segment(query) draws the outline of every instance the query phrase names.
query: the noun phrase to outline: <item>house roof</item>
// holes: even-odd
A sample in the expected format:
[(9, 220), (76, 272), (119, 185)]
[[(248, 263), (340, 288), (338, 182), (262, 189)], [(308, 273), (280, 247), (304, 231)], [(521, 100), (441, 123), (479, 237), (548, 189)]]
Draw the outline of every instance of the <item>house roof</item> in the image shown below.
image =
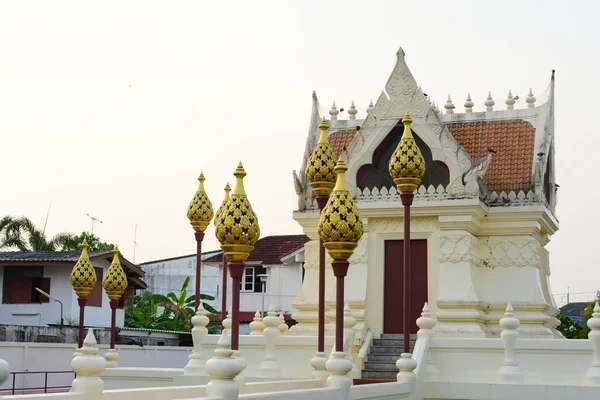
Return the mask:
[(581, 317), (584, 310), (589, 304), (588, 302), (573, 302), (567, 304), (559, 309), (560, 310), (560, 314), (567, 317)]
[[(191, 254), (166, 258), (155, 260), (145, 262), (138, 264), (141, 266), (146, 266), (152, 264), (177, 260), (188, 258), (194, 258), (196, 257), (196, 253), (192, 253), (194, 254)], [(223, 250), (211, 250), (213, 251), (202, 252), (201, 260), (205, 260), (208, 256), (209, 257), (216, 254), (221, 254)]]
[[(307, 236), (302, 234), (303, 235), (285, 235), (269, 236), (259, 239), (250, 255), (246, 261), (260, 262), (264, 265), (275, 264), (281, 264), (281, 259), (303, 247), (305, 243), (310, 240)], [(203, 260), (208, 263), (220, 263), (222, 260), (222, 252)]]
[[(12, 252), (0, 252), (0, 265), (4, 266), (13, 265), (33, 266), (38, 265), (56, 265), (73, 267), (81, 255), (81, 251), (47, 252), (24, 252), (14, 251)], [(144, 271), (121, 255), (120, 260), (125, 272), (136, 287), (145, 288), (148, 286), (138, 278), (144, 277)], [(95, 260), (104, 259), (111, 262), (113, 256), (113, 251), (88, 251), (88, 255), (91, 261)]]
[[(488, 154), (487, 148), (490, 147), (497, 152), (493, 157), (492, 163), (485, 177), (485, 181), (489, 191), (505, 191), (526, 189), (532, 182), (534, 145), (535, 139), (535, 130), (531, 123), (520, 119), (512, 120), (464, 122), (446, 124), (453, 137), (462, 144), (473, 160), (480, 159)], [(327, 137), (333, 149), (335, 158), (339, 157), (345, 146), (349, 147), (357, 133), (355, 129), (335, 131)]]

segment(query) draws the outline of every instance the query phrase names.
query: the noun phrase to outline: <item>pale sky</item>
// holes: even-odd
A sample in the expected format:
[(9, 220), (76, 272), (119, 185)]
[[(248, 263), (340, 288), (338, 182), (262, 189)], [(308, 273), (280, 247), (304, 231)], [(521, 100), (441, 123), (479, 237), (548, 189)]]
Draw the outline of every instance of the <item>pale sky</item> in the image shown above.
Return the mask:
[[(92, 228), (88, 213), (104, 221), (93, 229), (102, 240), (117, 243), (129, 260), (133, 258), (134, 227), (137, 223), (136, 263), (195, 252), (193, 232), (186, 217), (187, 206), (196, 189), (198, 172), (205, 171), (207, 191), (216, 209), (222, 200), (225, 181), (233, 182), (232, 173), (240, 159), (248, 172), (244, 185), (259, 219), (262, 235), (302, 233), (291, 214), (297, 203), (290, 172), (300, 169), (310, 115), (312, 89), (316, 90), (324, 113), (334, 99), (341, 108), (355, 101), (361, 118), (370, 99), (377, 99), (393, 67), (400, 45), (418, 82), (439, 105), (451, 94), (459, 112), (468, 91), (480, 112), (489, 89), (501, 107), (509, 89), (524, 100), (530, 86), (539, 100), (546, 100), (551, 69), (556, 69), (556, 168), (559, 202), (557, 212), (561, 228), (550, 243), (553, 293), (600, 291), (600, 266), (597, 260), (596, 208), (600, 187), (595, 181), (600, 135), (593, 119), (598, 109), (600, 58), (598, 42), (600, 1), (441, 1), (419, 2), (381, 1), (55, 1), (5, 1), (0, 4), (0, 121), (1, 177), (0, 215), (28, 216), (41, 228), (52, 200), (47, 233), (78, 232)], [(205, 238), (205, 250), (219, 248), (211, 225)]]

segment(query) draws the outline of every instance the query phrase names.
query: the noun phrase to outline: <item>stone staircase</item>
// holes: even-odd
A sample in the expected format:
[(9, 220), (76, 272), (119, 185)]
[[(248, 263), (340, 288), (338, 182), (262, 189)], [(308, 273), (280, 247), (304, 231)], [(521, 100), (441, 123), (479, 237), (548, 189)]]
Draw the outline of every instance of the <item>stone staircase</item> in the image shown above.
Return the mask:
[[(396, 380), (396, 376), (399, 371), (395, 364), (403, 350), (403, 334), (383, 334), (380, 339), (374, 339), (365, 363), (362, 373), (362, 380), (376, 381)], [(417, 337), (417, 334), (410, 334), (410, 348), (412, 353)]]

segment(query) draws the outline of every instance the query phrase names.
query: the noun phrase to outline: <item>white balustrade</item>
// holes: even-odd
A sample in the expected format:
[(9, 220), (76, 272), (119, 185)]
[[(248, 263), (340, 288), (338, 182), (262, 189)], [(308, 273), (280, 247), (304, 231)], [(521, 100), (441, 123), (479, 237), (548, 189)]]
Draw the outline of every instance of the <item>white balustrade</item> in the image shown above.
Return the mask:
[(585, 382), (587, 385), (600, 386), (600, 301), (597, 301), (594, 306), (592, 317), (587, 322), (588, 327), (590, 328), (590, 332), (588, 338), (592, 344), (593, 349), (592, 358), (592, 362), (586, 373)]
[(207, 316), (208, 312), (204, 308), (202, 302), (200, 302), (195, 315), (190, 319), (193, 326), (191, 333), (193, 342), (193, 351), (188, 357), (188, 362), (184, 369), (184, 375), (205, 375), (205, 362), (202, 352), (203, 352), (202, 345), (204, 338), (208, 333), (208, 329), (205, 327), (209, 324), (209, 319)]
[(523, 383), (523, 377), (516, 359), (515, 350), (515, 345), (519, 335), (517, 329), (521, 323), (516, 317), (511, 303), (509, 302), (503, 317), (499, 322), (500, 325), (503, 329), (500, 335), (504, 345), (504, 358), (502, 365), (498, 371), (498, 376), (501, 383)]
[(93, 400), (97, 400), (101, 399), (104, 388), (104, 383), (100, 376), (106, 367), (106, 359), (98, 355), (99, 350), (96, 346), (97, 342), (93, 333), (93, 329), (89, 329), (83, 343), (83, 347), (80, 350), (81, 354), (72, 359), (71, 364), (73, 370), (76, 374), (76, 378), (72, 381), (71, 392), (82, 393), (86, 399)]
[(276, 310), (273, 304), (270, 305), (267, 315), (263, 320), (264, 327), (263, 336), (265, 337), (266, 349), (264, 358), (259, 367), (259, 372), (262, 377), (268, 377), (277, 378), (281, 376), (281, 372), (277, 358), (275, 346), (275, 342), (280, 334), (278, 327), (280, 323), (280, 319), (277, 317)]
[(254, 321), (249, 324), (251, 331), (250, 335), (254, 335), (254, 336), (263, 334), (264, 327), (264, 323), (262, 321), (261, 315), (259, 311), (257, 310), (253, 319), (253, 320)]
[(237, 400), (239, 395), (239, 386), (234, 379), (242, 372), (242, 367), (238, 359), (233, 358), (234, 352), (230, 347), (231, 342), (227, 331), (223, 331), (221, 336), (217, 344), (218, 348), (214, 352), (214, 356), (206, 362), (205, 366), (207, 374), (211, 377), (211, 381), (206, 385), (206, 392), (208, 396), (220, 397), (224, 400)]
[(285, 334), (288, 330), (289, 328), (285, 321), (285, 319), (282, 312), (279, 315), (279, 322), (278, 329), (281, 335)]

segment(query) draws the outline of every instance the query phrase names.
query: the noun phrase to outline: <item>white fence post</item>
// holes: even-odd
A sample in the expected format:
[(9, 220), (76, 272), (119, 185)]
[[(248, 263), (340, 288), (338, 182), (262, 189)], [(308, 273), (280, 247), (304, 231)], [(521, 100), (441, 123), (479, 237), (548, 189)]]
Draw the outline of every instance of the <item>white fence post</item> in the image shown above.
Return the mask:
[(104, 383), (100, 376), (105, 369), (106, 365), (106, 359), (98, 355), (99, 349), (96, 347), (97, 343), (93, 333), (93, 329), (90, 328), (83, 342), (83, 346), (80, 350), (82, 354), (72, 359), (71, 366), (77, 377), (72, 381), (71, 392), (82, 393), (86, 399), (93, 400), (97, 400), (101, 399), (104, 388)]
[(354, 326), (356, 325), (356, 319), (352, 316), (352, 312), (348, 302), (346, 302), (344, 309), (344, 350), (346, 357), (352, 364), (352, 369), (349, 373), (350, 378), (360, 378), (361, 372), (354, 361), (353, 353), (354, 339), (356, 334), (354, 330)]
[(586, 373), (585, 382), (587, 385), (600, 386), (600, 301), (596, 301), (592, 316), (588, 321), (587, 324), (590, 329), (590, 332), (588, 336), (593, 348), (592, 358), (592, 362)]
[[(2, 385), (8, 378), (10, 374), (9, 364), (4, 360), (0, 358), (0, 385)], [(0, 395), (0, 399), (4, 399), (4, 397)]]
[(502, 365), (498, 371), (499, 379), (501, 383), (521, 383), (523, 378), (515, 356), (515, 345), (519, 335), (517, 329), (521, 322), (516, 318), (512, 306), (509, 302), (504, 315), (504, 317), (498, 322), (503, 329), (501, 333), (501, 338), (504, 344), (504, 359)]
[(234, 380), (237, 375), (241, 372), (242, 368), (240, 362), (236, 359), (232, 358), (234, 352), (230, 347), (231, 343), (227, 331), (223, 331), (222, 335), (217, 344), (218, 346), (214, 352), (214, 356), (206, 362), (205, 368), (211, 380), (206, 387), (206, 392), (208, 396), (220, 397), (226, 400), (237, 400), (239, 395), (239, 386)]
[(250, 335), (255, 335), (255, 336), (264, 334), (263, 333), (264, 327), (265, 327), (263, 322), (262, 321), (261, 315), (259, 311), (257, 310), (253, 319), (253, 320), (254, 321), (249, 324), (251, 331)]
[(191, 333), (193, 341), (193, 351), (188, 357), (188, 362), (184, 369), (184, 375), (205, 375), (205, 361), (202, 354), (202, 343), (205, 337), (208, 333), (208, 329), (205, 327), (209, 324), (209, 319), (206, 315), (208, 314), (204, 308), (202, 302), (200, 302), (195, 315), (191, 319), (193, 326)]

